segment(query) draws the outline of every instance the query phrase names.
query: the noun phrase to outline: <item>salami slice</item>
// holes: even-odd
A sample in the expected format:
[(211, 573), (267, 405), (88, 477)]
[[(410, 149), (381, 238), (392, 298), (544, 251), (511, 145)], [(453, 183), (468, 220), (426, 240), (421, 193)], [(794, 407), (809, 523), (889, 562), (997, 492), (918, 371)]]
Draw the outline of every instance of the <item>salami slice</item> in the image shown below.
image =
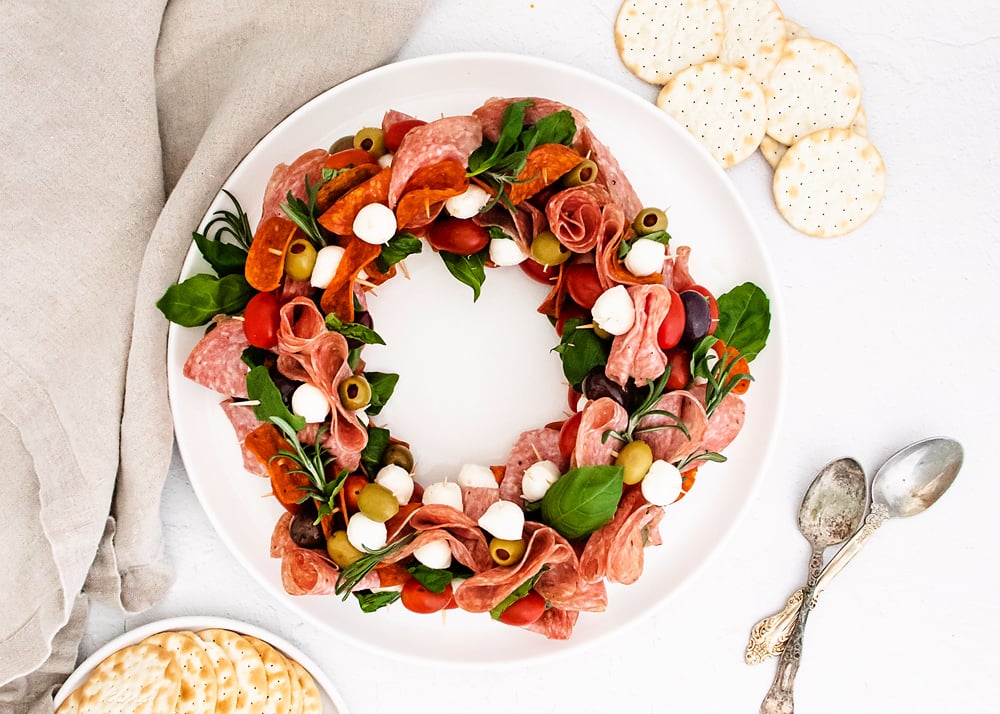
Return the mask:
[(607, 191), (603, 186), (593, 183), (565, 189), (553, 195), (546, 205), (545, 211), (550, 229), (568, 250), (578, 253), (585, 253), (595, 248), (603, 235), (604, 228), (603, 209), (611, 200)]
[(387, 558), (384, 562), (393, 563), (405, 560), (418, 548), (428, 543), (442, 540), (448, 543), (454, 559), (471, 569), (474, 573), (483, 571), (491, 567), (493, 563), (485, 537), (475, 521), (463, 513), (449, 506), (438, 504), (425, 504), (412, 510), (404, 523), (394, 523), (393, 530), (397, 535), (413, 530), (417, 534), (414, 539)]
[(388, 205), (393, 209), (403, 193), (410, 179), (417, 170), (447, 160), (457, 160), (465, 167), (472, 152), (482, 144), (482, 128), (479, 120), (472, 116), (450, 116), (415, 127), (406, 133), (393, 159), (392, 172), (388, 193)]
[(627, 584), (635, 582), (641, 575), (644, 561), (643, 550), (649, 539), (648, 532), (656, 528), (663, 514), (663, 508), (647, 503), (638, 488), (631, 488), (624, 494), (613, 520), (591, 535), (580, 557), (580, 575), (587, 582), (597, 582), (606, 577), (611, 582)]
[(544, 612), (540, 618), (534, 622), (523, 627), (523, 629), (543, 635), (548, 639), (557, 640), (565, 640), (570, 638), (574, 629), (580, 613), (574, 610), (564, 610), (557, 608), (550, 608)]
[(578, 467), (583, 466), (611, 464), (614, 460), (614, 454), (620, 447), (622, 442), (617, 438), (605, 435), (609, 430), (619, 432), (625, 429), (628, 423), (628, 415), (625, 409), (617, 402), (607, 397), (603, 397), (588, 402), (583, 409), (576, 444), (572, 455), (571, 466)]
[(678, 246), (665, 262), (663, 273), (663, 284), (677, 292), (681, 292), (690, 288), (696, 284), (689, 271), (688, 265), (691, 249), (687, 246)]
[(466, 515), (472, 520), (477, 521), (488, 509), (492, 504), (497, 502), (500, 498), (499, 489), (495, 487), (473, 486), (462, 486), (463, 509)]
[[(590, 583), (583, 580), (580, 575), (579, 559), (569, 542), (558, 533), (554, 533), (554, 540), (565, 547), (566, 551), (573, 554), (564, 559), (550, 564), (547, 570), (541, 575), (534, 588), (546, 601), (551, 606), (570, 610), (603, 611), (607, 606), (607, 593), (603, 582)], [(527, 534), (539, 528), (549, 528), (536, 523), (529, 523), (524, 527)]]
[(280, 558), (286, 553), (298, 547), (291, 538), (290, 531), (291, 522), (293, 517), (290, 513), (284, 512), (279, 518), (273, 530), (270, 545), (270, 556), (273, 558)]
[[(726, 395), (716, 408), (707, 422), (706, 430), (701, 442), (701, 448), (707, 451), (720, 452), (732, 442), (741, 430), (745, 419), (745, 402), (737, 395), (731, 393)], [(701, 404), (705, 404), (705, 385), (695, 385), (690, 391)]]
[(627, 289), (635, 309), (635, 320), (631, 329), (613, 339), (606, 368), (607, 376), (624, 387), (631, 376), (639, 386), (662, 375), (667, 365), (666, 355), (657, 343), (657, 332), (670, 307), (671, 297), (669, 290), (661, 284), (633, 286)]
[(225, 399), (220, 405), (232, 425), (242, 452), (244, 467), (246, 471), (256, 475), (265, 477), (269, 476), (266, 465), (261, 463), (259, 459), (245, 447), (245, 440), (248, 435), (262, 424), (256, 417), (252, 407), (237, 404), (231, 399)]
[(642, 202), (610, 149), (597, 139), (588, 126), (579, 130), (574, 146), (581, 155), (587, 156), (598, 165), (598, 174), (596, 182), (605, 187), (609, 191), (612, 201), (621, 207), (629, 219), (634, 218), (643, 208)]
[(532, 125), (545, 116), (564, 110), (569, 111), (573, 117), (578, 131), (573, 141), (578, 140), (581, 128), (587, 125), (588, 119), (579, 110), (556, 101), (538, 97), (528, 97), (506, 98), (495, 97), (488, 100), (480, 107), (473, 111), (473, 115), (477, 117), (482, 123), (483, 136), (491, 141), (496, 142), (499, 137), (502, 121), (503, 113), (510, 104), (527, 99), (531, 101), (530, 105), (525, 108), (524, 121), (525, 125)]
[(500, 483), (499, 494), (501, 499), (521, 504), (522, 498), (522, 485), (524, 473), (530, 466), (540, 461), (549, 460), (556, 464), (562, 473), (567, 468), (567, 459), (559, 452), (559, 433), (557, 429), (542, 428), (523, 432), (515, 442), (508, 457), (504, 476)]
[[(645, 442), (651, 447), (653, 458), (673, 462), (691, 454), (703, 446), (708, 423), (703, 401), (690, 391), (676, 390), (665, 393), (654, 407), (654, 411), (663, 411), (673, 415), (650, 414), (638, 422), (635, 434), (638, 439)], [(679, 422), (683, 424), (684, 430), (678, 427)]]
[(291, 164), (278, 164), (273, 171), (264, 193), (260, 223), (273, 216), (286, 216), (280, 207), (287, 199), (287, 195), (290, 191), (294, 197), (306, 200), (305, 179), (309, 179), (311, 185), (321, 184), (323, 164), (330, 154), (325, 149), (313, 149), (302, 154)]
[(183, 367), (183, 375), (201, 385), (226, 396), (247, 398), (246, 378), (249, 368), (241, 359), (242, 353), (250, 345), (244, 333), (242, 321), (224, 316), (215, 317), (215, 326), (203, 336), (188, 356)]
[(387, 134), (392, 127), (396, 124), (403, 121), (408, 121), (416, 119), (416, 117), (394, 109), (389, 109), (383, 116), (381, 127), (383, 134)]

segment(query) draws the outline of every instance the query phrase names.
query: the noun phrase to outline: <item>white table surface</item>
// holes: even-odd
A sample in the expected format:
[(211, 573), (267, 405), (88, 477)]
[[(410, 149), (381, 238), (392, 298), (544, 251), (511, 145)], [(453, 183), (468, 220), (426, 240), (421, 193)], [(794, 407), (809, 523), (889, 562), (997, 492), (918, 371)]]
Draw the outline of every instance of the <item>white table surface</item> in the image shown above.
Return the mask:
[[(527, 668), (478, 671), (396, 663), (340, 649), (335, 639), (307, 625), (248, 576), (216, 536), (175, 458), (163, 501), (166, 547), (177, 568), (177, 583), (159, 606), (133, 617), (95, 606), (80, 656), (85, 656), (125, 629), (165, 617), (198, 614), (227, 616), (265, 627), (300, 645), (337, 683), (353, 714), (404, 710), (410, 714), (452, 712), (755, 712), (774, 672), (774, 660), (752, 668), (741, 659), (749, 626), (774, 610), (801, 581), (809, 552), (794, 520), (801, 495), (818, 468), (835, 457), (855, 456), (871, 474), (893, 450), (924, 436), (949, 435), (964, 443), (967, 459), (957, 483), (933, 509), (913, 519), (889, 522), (827, 593), (809, 623), (795, 697), (801, 712), (992, 712), (997, 710), (1000, 627), (999, 580), (991, 506), (1000, 501), (1000, 481), (987, 453), (1000, 425), (1000, 346), (995, 309), (1000, 257), (1000, 130), (1000, 6), (981, 0), (938, 3), (783, 0), (785, 15), (845, 49), (861, 70), (870, 135), (889, 165), (885, 201), (867, 226), (844, 238), (820, 241), (796, 233), (776, 214), (770, 192), (771, 170), (758, 154), (728, 173), (758, 222), (780, 283), (788, 345), (788, 390), (778, 445), (761, 488), (732, 536), (695, 579), (655, 612), (596, 648)], [(416, 29), (399, 58), (462, 50), (493, 50), (527, 54), (576, 65), (651, 100), (658, 90), (630, 76), (617, 59), (611, 29), (619, 0), (470, 2), (437, 0)]]

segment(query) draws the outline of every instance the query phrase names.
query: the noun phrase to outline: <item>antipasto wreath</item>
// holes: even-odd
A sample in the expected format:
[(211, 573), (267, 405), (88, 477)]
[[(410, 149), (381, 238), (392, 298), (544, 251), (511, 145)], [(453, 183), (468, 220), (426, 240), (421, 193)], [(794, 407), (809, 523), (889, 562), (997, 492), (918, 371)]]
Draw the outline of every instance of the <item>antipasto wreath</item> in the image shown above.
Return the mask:
[[(193, 240), (216, 274), (197, 274), (168, 289), (157, 305), (169, 320), (188, 327), (210, 325), (185, 362), (185, 376), (227, 397), (221, 403), (243, 448), (245, 469), (270, 479), (274, 496), (286, 510), (273, 531), (271, 555), (281, 559), (281, 577), (287, 593), (353, 595), (366, 613), (398, 600), (408, 609), (424, 613), (457, 607), (556, 638), (568, 639), (580, 613), (606, 609), (606, 582), (633, 583), (642, 573), (644, 547), (661, 543), (657, 527), (665, 508), (691, 489), (699, 463), (718, 460), (743, 423), (749, 364), (765, 346), (770, 320), (768, 298), (758, 286), (745, 282), (716, 298), (688, 273), (689, 247), (673, 245), (663, 210), (643, 206), (610, 150), (595, 137), (581, 112), (550, 100), (493, 98), (471, 113), (428, 121), (388, 110), (381, 123), (276, 167), (265, 191), (261, 218), (255, 231), (234, 196), (232, 210), (220, 210)], [(364, 369), (364, 345), (382, 343), (366, 306), (370, 289), (392, 278), (425, 243), (440, 255), (448, 271), (478, 294), (489, 269), (515, 266), (552, 290), (537, 310), (553, 322), (573, 410), (565, 421), (525, 431), (515, 440), (505, 465), (466, 465), (448, 481), (423, 485), (414, 480), (415, 459), (407, 444), (376, 421), (399, 376)]]

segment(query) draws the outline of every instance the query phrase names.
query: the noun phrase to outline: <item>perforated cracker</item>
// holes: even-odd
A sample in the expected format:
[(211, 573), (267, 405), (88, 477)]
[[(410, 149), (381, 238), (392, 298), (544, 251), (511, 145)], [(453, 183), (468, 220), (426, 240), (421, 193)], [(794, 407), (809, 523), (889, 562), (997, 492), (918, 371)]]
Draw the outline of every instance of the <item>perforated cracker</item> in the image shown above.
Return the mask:
[(264, 714), (267, 697), (267, 676), (263, 661), (254, 646), (240, 634), (225, 629), (213, 628), (200, 631), (197, 634), (201, 639), (212, 642), (220, 646), (234, 666), (238, 686), (237, 701), (237, 711), (253, 714)]
[(289, 671), (282, 654), (267, 643), (255, 637), (248, 635), (244, 635), (245, 639), (252, 644), (263, 661), (267, 678), (268, 697), (265, 703), (265, 714), (290, 714), (291, 708), (291, 688)]
[(300, 686), (302, 701), (302, 714), (322, 714), (323, 708), (319, 690), (313, 678), (305, 668), (295, 660), (286, 657), (286, 661), (289, 666), (291, 672), (298, 681)]
[(217, 676), (213, 663), (192, 632), (182, 631), (165, 631), (150, 636), (142, 640), (144, 644), (156, 645), (171, 653), (181, 669), (180, 691), (175, 710), (178, 714), (212, 714), (215, 710), (217, 695)]
[(239, 694), (239, 684), (236, 677), (235, 666), (220, 645), (200, 637), (195, 637), (196, 641), (206, 652), (213, 664), (216, 675), (217, 695), (216, 699), (215, 714), (236, 714)]
[(719, 61), (744, 69), (755, 81), (764, 82), (780, 59), (786, 40), (786, 30), (784, 18), (775, 0), (719, 0), (723, 12), (725, 29)]
[(98, 664), (81, 687), (74, 691), (59, 709), (60, 714), (75, 712), (90, 714), (157, 714), (174, 711), (181, 688), (181, 668), (171, 653), (157, 646), (148, 644), (136, 644), (116, 651)]

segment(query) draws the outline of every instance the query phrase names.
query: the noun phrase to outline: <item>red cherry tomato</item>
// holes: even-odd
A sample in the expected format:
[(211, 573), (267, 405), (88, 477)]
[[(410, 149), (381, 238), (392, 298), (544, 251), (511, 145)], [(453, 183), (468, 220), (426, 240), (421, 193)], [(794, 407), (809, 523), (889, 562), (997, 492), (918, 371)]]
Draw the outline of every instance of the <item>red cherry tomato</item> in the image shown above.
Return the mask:
[(333, 154), (325, 160), (323, 168), (336, 170), (352, 166), (358, 166), (364, 164), (368, 164), (377, 163), (377, 158), (369, 152), (362, 149), (347, 149)]
[(244, 314), (243, 327), (246, 338), (252, 346), (265, 349), (273, 349), (277, 344), (277, 332), (280, 318), (279, 313), (280, 307), (277, 298), (273, 292), (261, 292), (251, 298), (246, 307)]
[(657, 343), (661, 349), (666, 350), (676, 346), (680, 341), (684, 330), (686, 315), (683, 302), (677, 292), (670, 289), (671, 302), (667, 313), (657, 332)]
[(589, 316), (589, 312), (570, 300), (566, 300), (561, 307), (559, 316), (555, 326), (557, 334), (562, 337), (566, 321), (572, 319), (585, 318)]
[(690, 367), (691, 355), (690, 351), (684, 348), (676, 347), (666, 352), (670, 373), (666, 383), (666, 389), (670, 390), (677, 389), (682, 389), (688, 386), (691, 381), (691, 374)]
[(713, 334), (717, 327), (719, 320), (719, 310), (717, 301), (713, 294), (706, 288), (700, 285), (693, 285), (688, 288), (705, 296), (709, 303), (710, 319), (710, 326), (707, 334)]
[(546, 267), (537, 262), (529, 258), (519, 263), (520, 270), (533, 280), (542, 284), (551, 286), (558, 278), (558, 269), (553, 267)]
[(558, 441), (558, 447), (561, 455), (565, 458), (569, 458), (575, 448), (580, 425), (582, 418), (582, 412), (576, 412), (564, 422), (560, 429)]
[(530, 590), (527, 594), (510, 605), (499, 617), (499, 621), (509, 625), (518, 626), (525, 626), (537, 621), (546, 610), (546, 600), (534, 590)]
[(367, 478), (361, 474), (352, 474), (346, 478), (342, 488), (345, 500), (345, 503), (349, 513), (354, 513), (358, 511), (358, 498), (362, 489), (369, 483)]
[(401, 595), (401, 603), (410, 611), (422, 614), (437, 612), (447, 607), (452, 600), (452, 588), (449, 583), (443, 592), (439, 593), (431, 592), (415, 578), (411, 578), (404, 584)]
[(396, 122), (389, 127), (384, 135), (385, 146), (388, 151), (395, 153), (398, 149), (406, 133), (418, 126), (426, 124), (426, 122), (418, 119), (409, 119)]
[(592, 308), (597, 299), (604, 291), (601, 285), (595, 265), (591, 263), (581, 263), (575, 262), (568, 267), (564, 277), (569, 294), (576, 303), (588, 310)]
[(469, 219), (448, 218), (432, 223), (428, 233), (428, 241), (434, 249), (464, 256), (473, 255), (487, 246), (489, 242), (489, 235), (486, 229)]
[(571, 385), (568, 386), (567, 402), (571, 412), (575, 413), (575, 412), (579, 411), (580, 401), (583, 395)]

